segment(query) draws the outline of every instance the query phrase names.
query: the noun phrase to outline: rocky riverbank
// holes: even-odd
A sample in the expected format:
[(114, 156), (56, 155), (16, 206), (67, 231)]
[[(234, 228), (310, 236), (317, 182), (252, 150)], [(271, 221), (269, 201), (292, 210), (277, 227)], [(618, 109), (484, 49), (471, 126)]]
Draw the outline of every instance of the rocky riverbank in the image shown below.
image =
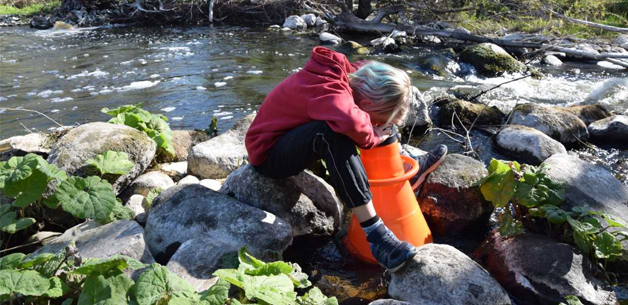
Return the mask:
[[(84, 223), (69, 222), (67, 232), (30, 232), (38, 235), (63, 233), (58, 238), (48, 239), (38, 253), (55, 252), (74, 240), (82, 258), (106, 258), (120, 253), (146, 263), (159, 262), (201, 291), (216, 283), (212, 273), (221, 266), (220, 257), (245, 245), (257, 257), (271, 259), (296, 250), (291, 248), (294, 239), (300, 244), (320, 244), (320, 240), (340, 241), (345, 233), (347, 213), (331, 187), (322, 179), (308, 172), (283, 180), (268, 179), (258, 175), (246, 161), (247, 155), (243, 143), (245, 133), (253, 118), (252, 114), (221, 135), (210, 139), (205, 133), (185, 130), (175, 131), (172, 141), (177, 154), (171, 163), (159, 163), (155, 158), (155, 145), (144, 134), (126, 126), (94, 122), (48, 134), (31, 134), (2, 141), (3, 159), (35, 152), (68, 173), (85, 177), (83, 162), (108, 150), (126, 152), (134, 165), (132, 170), (115, 180), (114, 189), (125, 205), (134, 211), (136, 220), (120, 220), (103, 226), (91, 220)], [(584, 206), (614, 215), (618, 221), (628, 223), (628, 187), (605, 169), (582, 160), (567, 148), (576, 148), (584, 142), (620, 144), (628, 142), (628, 116), (611, 113), (598, 105), (562, 108), (523, 104), (507, 115), (486, 110), (484, 106), (458, 100), (446, 100), (430, 107), (422, 121), (436, 123), (423, 141), (417, 142), (420, 149), (442, 142), (448, 144), (451, 153), (437, 170), (430, 175), (419, 191), (417, 199), (436, 238), (461, 233), (483, 237), (488, 227), (493, 206), (485, 200), (476, 181), (487, 175), (486, 162), (493, 158), (548, 165), (550, 177), (567, 185), (565, 208)], [(504, 237), (494, 230), (473, 255), (449, 246), (435, 243), (421, 247), (417, 256), (400, 272), (392, 274), (386, 294), (399, 301), (375, 300), (386, 296), (385, 290), (382, 294), (360, 295), (376, 304), (512, 304), (511, 296), (520, 304), (556, 304), (571, 294), (587, 304), (615, 304), (618, 295), (600, 274), (600, 270), (573, 246), (531, 232), (513, 237)], [(471, 128), (471, 122), (479, 122), (471, 132), (471, 142), (481, 139), (483, 143), (465, 152), (458, 143), (448, 143), (442, 131), (455, 132), (445, 119), (454, 113), (461, 117), (459, 128)], [(341, 302), (350, 299), (362, 284), (345, 280), (341, 290), (327, 284), (330, 279), (323, 274), (317, 282), (327, 295), (336, 295)], [(163, 190), (148, 206), (144, 198), (156, 189)], [(607, 269), (620, 274), (628, 271), (624, 265), (619, 264)], [(490, 130), (486, 125), (490, 124), (501, 128)], [(425, 113), (415, 108), (414, 115)], [(416, 153), (416, 148), (405, 147)], [(473, 158), (476, 153), (481, 161)]]

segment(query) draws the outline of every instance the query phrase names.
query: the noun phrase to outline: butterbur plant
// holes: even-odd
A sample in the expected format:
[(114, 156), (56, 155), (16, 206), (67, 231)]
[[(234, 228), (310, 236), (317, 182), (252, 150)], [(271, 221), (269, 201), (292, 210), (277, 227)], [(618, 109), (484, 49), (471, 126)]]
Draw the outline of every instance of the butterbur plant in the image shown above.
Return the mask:
[(157, 144), (157, 155), (164, 155), (170, 157), (175, 156), (174, 146), (172, 144), (173, 133), (168, 124), (166, 116), (153, 114), (137, 106), (131, 105), (127, 105), (112, 109), (104, 108), (100, 111), (114, 117), (108, 121), (109, 123), (126, 125), (136, 129), (145, 133)]
[(130, 171), (134, 166), (133, 162), (130, 161), (127, 154), (124, 152), (107, 151), (103, 154), (97, 155), (97, 156), (87, 161), (87, 164), (93, 167), (99, 172), (101, 176), (110, 175), (114, 175), (116, 176), (123, 175)]

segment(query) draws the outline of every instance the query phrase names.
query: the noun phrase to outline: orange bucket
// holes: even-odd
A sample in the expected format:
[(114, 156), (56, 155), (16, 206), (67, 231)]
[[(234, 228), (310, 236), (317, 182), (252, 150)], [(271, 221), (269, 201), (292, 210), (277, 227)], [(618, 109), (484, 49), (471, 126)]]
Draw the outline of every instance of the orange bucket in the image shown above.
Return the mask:
[[(411, 186), (408, 180), (418, 172), (419, 168), (418, 162), (411, 157), (400, 155), (398, 142), (396, 140), (386, 145), (373, 148), (361, 150), (361, 159), (365, 168), (373, 197), (373, 203), (377, 214), (390, 230), (394, 232), (399, 239), (411, 243), (416, 247), (432, 242), (432, 235), (421, 211)], [(366, 262), (377, 263), (372, 254), (364, 232), (357, 218), (353, 215), (348, 234), (344, 240), (344, 244), (352, 255)], [(412, 169), (406, 173), (403, 166), (404, 162), (412, 165)]]

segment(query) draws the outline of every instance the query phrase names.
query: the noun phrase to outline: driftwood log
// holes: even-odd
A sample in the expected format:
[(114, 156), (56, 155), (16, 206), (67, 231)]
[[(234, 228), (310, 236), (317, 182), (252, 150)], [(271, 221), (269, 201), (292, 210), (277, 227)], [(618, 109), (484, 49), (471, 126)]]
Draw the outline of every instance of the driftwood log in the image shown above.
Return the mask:
[[(515, 40), (510, 40), (474, 35), (462, 30), (452, 29), (441, 30), (419, 25), (412, 25), (405, 21), (405, 13), (403, 5), (394, 5), (381, 8), (373, 19), (367, 21), (357, 17), (344, 6), (342, 12), (334, 17), (331, 21), (338, 31), (346, 31), (368, 33), (381, 34), (390, 33), (394, 30), (403, 31), (415, 36), (426, 36), (430, 35), (443, 38), (482, 43), (489, 42), (504, 47), (517, 47), (560, 52), (571, 55), (597, 60), (604, 60), (628, 69), (628, 53), (601, 53), (599, 54), (577, 49), (573, 45), (554, 45), (549, 39), (537, 41)], [(396, 13), (404, 23), (402, 24), (382, 23), (383, 18)]]

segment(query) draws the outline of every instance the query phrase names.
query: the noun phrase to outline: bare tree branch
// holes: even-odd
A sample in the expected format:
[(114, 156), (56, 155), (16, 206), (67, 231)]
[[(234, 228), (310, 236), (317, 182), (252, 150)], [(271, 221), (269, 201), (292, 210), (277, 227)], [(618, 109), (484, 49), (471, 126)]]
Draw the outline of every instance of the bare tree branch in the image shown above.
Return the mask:
[(606, 25), (592, 22), (578, 19), (565, 16), (550, 9), (546, 8), (545, 10), (563, 19), (573, 23), (585, 25), (591, 27), (599, 28), (608, 31), (624, 33), (628, 33), (628, 28), (624, 28)]

